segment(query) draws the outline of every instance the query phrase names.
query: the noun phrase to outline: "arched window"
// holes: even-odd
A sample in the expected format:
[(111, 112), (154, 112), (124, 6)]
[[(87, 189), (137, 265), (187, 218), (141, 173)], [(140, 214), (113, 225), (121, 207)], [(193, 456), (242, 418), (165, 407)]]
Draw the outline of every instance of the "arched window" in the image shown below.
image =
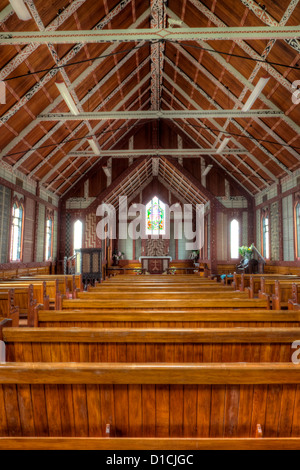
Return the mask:
[(146, 205), (146, 235), (165, 235), (165, 204), (160, 201), (156, 196)]
[(79, 220), (77, 220), (74, 224), (73, 246), (73, 250), (74, 254), (76, 249), (80, 249), (82, 248), (83, 232), (83, 223)]
[(295, 208), (295, 231), (296, 249), (296, 258), (300, 259), (300, 199), (299, 202), (296, 203)]
[(262, 252), (263, 256), (266, 260), (270, 258), (270, 230), (269, 217), (269, 213), (268, 209), (262, 210)]
[(231, 258), (233, 259), (237, 259), (239, 258), (239, 254), (240, 234), (240, 225), (238, 221), (239, 220), (234, 219), (231, 221), (230, 228), (230, 248)]
[(46, 230), (45, 251), (45, 260), (47, 261), (51, 259), (53, 254), (53, 224), (54, 216), (53, 212), (51, 212), (47, 211), (46, 220)]
[(12, 210), (12, 219), (11, 234), (10, 257), (10, 261), (21, 261), (22, 252), (23, 234), (23, 230), (24, 210), (23, 203), (17, 199), (15, 199)]

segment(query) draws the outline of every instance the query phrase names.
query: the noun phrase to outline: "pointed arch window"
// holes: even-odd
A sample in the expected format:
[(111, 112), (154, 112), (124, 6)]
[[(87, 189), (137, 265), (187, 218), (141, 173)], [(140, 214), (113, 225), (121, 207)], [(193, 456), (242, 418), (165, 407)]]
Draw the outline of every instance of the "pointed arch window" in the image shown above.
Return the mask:
[(74, 224), (73, 244), (73, 252), (75, 255), (75, 250), (80, 249), (82, 248), (83, 236), (83, 223), (79, 220), (77, 220)]
[(230, 247), (231, 259), (238, 259), (239, 257), (239, 251), (240, 229), (240, 225), (238, 220), (237, 219), (233, 219), (230, 224)]
[(295, 208), (295, 228), (296, 254), (296, 258), (299, 259), (300, 259), (300, 195), (299, 195), (296, 201)]
[(12, 211), (11, 234), (10, 257), (10, 261), (20, 261), (22, 256), (23, 233), (24, 217), (24, 208), (23, 201), (15, 198), (13, 204)]
[(165, 235), (165, 229), (166, 231), (165, 222), (166, 224), (165, 217), (165, 204), (161, 201), (155, 196), (146, 206), (146, 235)]

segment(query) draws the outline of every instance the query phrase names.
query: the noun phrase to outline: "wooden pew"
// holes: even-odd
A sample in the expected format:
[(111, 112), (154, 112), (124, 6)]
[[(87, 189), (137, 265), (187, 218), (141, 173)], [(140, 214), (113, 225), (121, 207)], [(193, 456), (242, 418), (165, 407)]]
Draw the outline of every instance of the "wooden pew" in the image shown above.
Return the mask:
[(37, 311), (35, 326), (48, 327), (67, 327), (120, 328), (126, 327), (137, 328), (205, 328), (209, 327), (213, 328), (242, 327), (300, 327), (300, 312), (291, 310), (289, 312), (281, 310), (277, 311), (272, 310), (244, 309), (237, 310), (229, 309), (225, 310), (221, 309), (214, 310), (186, 309), (177, 310), (155, 309), (150, 312), (145, 309), (122, 310), (106, 311), (87, 309), (75, 310), (47, 311), (43, 310)]
[(289, 300), (293, 298), (294, 303), (298, 301), (297, 287), (300, 287), (300, 282), (280, 280), (269, 281), (262, 277), (261, 282), (261, 289), (259, 292), (259, 297), (264, 294), (270, 295), (272, 302), (272, 308), (277, 309), (288, 308), (288, 304)]
[(45, 275), (41, 275), (25, 276), (19, 277), (20, 280), (29, 280), (31, 279), (45, 281), (54, 281), (57, 279), (64, 282), (65, 284), (65, 279), (67, 284), (66, 288), (70, 294), (71, 293), (72, 293), (72, 297), (76, 299), (76, 292), (79, 291), (83, 290), (82, 279), (82, 275), (49, 275), (43, 274)]
[(217, 309), (231, 309), (235, 308), (239, 309), (252, 308), (265, 309), (270, 310), (270, 300), (268, 296), (261, 299), (256, 299), (222, 298), (215, 299), (211, 298), (197, 299), (158, 299), (139, 299), (141, 300), (129, 299), (119, 300), (117, 297), (112, 299), (73, 299), (71, 300), (62, 298), (61, 303), (61, 309), (95, 309), (104, 311), (108, 309), (112, 311), (118, 309), (130, 310), (135, 309), (148, 309), (150, 313), (154, 309)]
[[(84, 442), (85, 446), (89, 437), (98, 441), (90, 441), (90, 446), (119, 449), (121, 439), (133, 438), (134, 448), (145, 448), (149, 438), (155, 439), (150, 446), (164, 446), (162, 439), (172, 440), (168, 445), (173, 447), (173, 439), (186, 439), (179, 444), (186, 448), (201, 448), (222, 446), (220, 439), (233, 439), (226, 447), (237, 446), (237, 439), (245, 439), (245, 445), (257, 445), (262, 448), (270, 446), (270, 439), (278, 439), (271, 446), (281, 446), (285, 438), (287, 447), (299, 448), (299, 430), (300, 373), (299, 367), (293, 364), (238, 364), (234, 363), (194, 364), (138, 364), (34, 363), (0, 363), (0, 415), (7, 418), (0, 421), (0, 446), (19, 446), (25, 442), (23, 438), (39, 437), (42, 441), (30, 439), (30, 445), (38, 447), (49, 445), (59, 448), (60, 440), (68, 436), (69, 442), (63, 444), (77, 449)], [(263, 438), (255, 438), (258, 424), (262, 427)], [(15, 406), (24, 402), (24, 407)], [(125, 439), (124, 446), (129, 442)]]
[[(18, 280), (8, 281), (8, 280), (4, 282), (0, 282), (0, 290), (13, 288), (15, 291), (20, 290), (21, 292), (25, 289), (32, 288), (33, 294), (33, 298), (37, 305), (42, 305), (44, 309), (49, 310), (49, 296), (47, 293), (46, 282), (40, 281), (35, 281), (32, 283), (29, 281), (16, 281)], [(25, 309), (26, 300), (23, 304)], [(29, 292), (30, 297), (32, 292)]]
[(286, 280), (291, 282), (295, 281), (300, 280), (300, 277), (297, 275), (288, 275), (266, 274), (243, 274), (245, 273), (240, 274), (234, 273), (234, 276), (233, 287), (235, 290), (239, 290), (243, 291), (246, 287), (250, 287), (250, 282), (251, 278), (253, 281), (262, 279), (263, 278), (273, 281), (278, 280)]
[(41, 280), (36, 280), (31, 278), (27, 280), (24, 279), (20, 280), (11, 280), (3, 282), (0, 282), (0, 287), (3, 286), (7, 287), (8, 286), (13, 288), (18, 287), (22, 287), (27, 286), (32, 284), (36, 293), (38, 293), (37, 302), (42, 304), (46, 307), (43, 308), (49, 309), (48, 305), (50, 304), (56, 309), (60, 308), (60, 303), (62, 298), (65, 298), (68, 294), (66, 279), (58, 280), (45, 281)]
[(164, 292), (158, 292), (155, 290), (148, 292), (139, 292), (138, 290), (135, 292), (105, 292), (101, 291), (79, 292), (77, 294), (77, 299), (88, 300), (88, 299), (101, 300), (109, 300), (114, 299), (117, 295), (117, 302), (125, 300), (158, 300), (158, 301), (167, 299), (168, 300), (192, 300), (207, 299), (211, 297), (214, 299), (248, 299), (250, 293), (237, 291), (219, 290), (216, 289), (193, 292), (188, 290), (181, 292), (175, 290)]
[[(19, 319), (20, 321), (19, 323), (20, 325), (24, 319), (26, 325), (31, 326), (34, 318), (34, 310), (37, 305), (37, 301), (34, 296), (34, 292), (33, 285), (18, 287), (14, 287), (14, 301), (19, 310)], [(7, 288), (0, 286), (0, 293), (7, 292)]]
[(15, 302), (15, 296), (14, 289), (7, 289), (7, 290), (0, 292), (0, 317), (3, 318), (7, 318), (12, 319), (12, 326), (16, 327), (19, 326), (19, 309)]
[(99, 363), (108, 362), (179, 363), (250, 362), (281, 362), (290, 363), (293, 354), (292, 343), (300, 339), (300, 328), (261, 328), (257, 327), (197, 328), (88, 328), (84, 327), (75, 329), (71, 327), (41, 328), (2, 328), (2, 338), (6, 345), (7, 355), (5, 359), (9, 362), (65, 362), (95, 362)]

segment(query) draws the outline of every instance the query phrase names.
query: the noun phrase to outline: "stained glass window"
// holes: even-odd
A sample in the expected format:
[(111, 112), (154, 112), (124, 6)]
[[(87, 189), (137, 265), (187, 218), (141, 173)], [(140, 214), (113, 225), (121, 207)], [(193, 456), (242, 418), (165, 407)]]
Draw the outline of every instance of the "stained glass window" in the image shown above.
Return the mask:
[(165, 235), (165, 204), (160, 201), (156, 196), (146, 205), (146, 235)]
[(11, 261), (20, 261), (21, 259), (22, 242), (23, 232), (23, 204), (16, 202), (13, 204), (12, 215), (11, 241), (11, 250), (10, 257)]

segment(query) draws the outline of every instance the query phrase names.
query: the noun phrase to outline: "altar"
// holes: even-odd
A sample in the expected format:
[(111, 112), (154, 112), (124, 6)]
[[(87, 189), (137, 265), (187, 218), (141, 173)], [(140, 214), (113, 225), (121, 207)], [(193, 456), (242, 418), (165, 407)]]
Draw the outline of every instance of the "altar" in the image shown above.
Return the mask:
[(142, 256), (138, 259), (141, 264), (143, 273), (145, 272), (149, 272), (151, 274), (161, 274), (169, 269), (169, 265), (172, 260), (173, 259), (169, 256)]

